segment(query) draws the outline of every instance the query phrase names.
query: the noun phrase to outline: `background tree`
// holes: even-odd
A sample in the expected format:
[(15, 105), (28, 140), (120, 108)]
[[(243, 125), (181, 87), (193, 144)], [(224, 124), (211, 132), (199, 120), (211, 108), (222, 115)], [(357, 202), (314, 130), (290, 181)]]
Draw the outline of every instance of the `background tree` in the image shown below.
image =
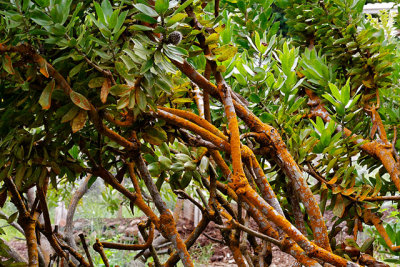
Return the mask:
[[(192, 1), (131, 1), (15, 0), (0, 2), (0, 53), (2, 62), (0, 87), (1, 205), (10, 200), (19, 211), (7, 220), (17, 222), (26, 237), (30, 267), (45, 264), (38, 242), (40, 236), (46, 237), (58, 258), (70, 265), (93, 266), (83, 236), (81, 248), (70, 244), (51, 223), (47, 200), (49, 190), (66, 190), (59, 182), (65, 177), (72, 182), (92, 174), (88, 182), (89, 187), (99, 178), (116, 190), (133, 206), (137, 206), (148, 218), (141, 226), (146, 243), (129, 245), (98, 240), (93, 247), (101, 256), (105, 265), (109, 264), (104, 250), (112, 249), (141, 251), (150, 248), (155, 265), (161, 265), (152, 247), (155, 229), (173, 244), (174, 250), (164, 265), (171, 266), (181, 260), (184, 266), (194, 266), (188, 251), (211, 221), (217, 224), (238, 265), (264, 266), (270, 263), (268, 244), (272, 243), (307, 267), (328, 263), (338, 266), (355, 266), (359, 264), (380, 264), (370, 255), (366, 254), (372, 244), (370, 240), (360, 245), (357, 238), (364, 225), (374, 225), (388, 249), (394, 253), (399, 250), (396, 230), (383, 228), (379, 207), (383, 201), (399, 201), (396, 193), (400, 188), (400, 173), (396, 127), (399, 122), (397, 41), (386, 26), (362, 15), (363, 1), (352, 0), (340, 1)], [(177, 194), (194, 202), (202, 212), (202, 219), (186, 241), (177, 233), (175, 220), (161, 192), (170, 188)], [(339, 244), (335, 240), (343, 221), (353, 237)], [(327, 209), (335, 214), (333, 226), (327, 230), (323, 215)], [(185, 190), (190, 185), (197, 188), (203, 200), (200, 204)], [(287, 35), (283, 36), (277, 8), (285, 12)], [(10, 257), (6, 265), (18, 259), (4, 249), (2, 256)], [(28, 203), (27, 191), (35, 187), (35, 197)]]

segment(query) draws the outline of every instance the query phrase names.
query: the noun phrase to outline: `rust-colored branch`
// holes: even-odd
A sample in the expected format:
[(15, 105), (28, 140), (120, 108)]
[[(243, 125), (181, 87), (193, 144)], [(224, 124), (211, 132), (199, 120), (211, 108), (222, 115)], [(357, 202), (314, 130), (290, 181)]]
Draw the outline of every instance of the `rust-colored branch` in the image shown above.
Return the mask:
[[(185, 241), (185, 244), (188, 250), (191, 248), (197, 239), (206, 228), (208, 224), (210, 221), (208, 217), (203, 216), (199, 223)], [(179, 259), (178, 253), (174, 252), (169, 258), (165, 264), (164, 266), (167, 267), (172, 266), (176, 266), (177, 263)]]
[(176, 229), (176, 225), (171, 211), (167, 208), (165, 203), (162, 199), (158, 190), (154, 182), (140, 153), (134, 154), (134, 160), (137, 168), (154, 202), (156, 207), (160, 213), (160, 230), (163, 236), (172, 242), (184, 266), (193, 266), (193, 263), (185, 245)]
[[(301, 200), (304, 205), (312, 223), (311, 225), (317, 244), (331, 251), (329, 241), (326, 226), (316, 200), (307, 184), (299, 167), (288, 151), (281, 137), (275, 128), (263, 123), (259, 118), (252, 113), (245, 107), (235, 100), (232, 100), (233, 104), (239, 117), (243, 120), (252, 131), (263, 135), (263, 139), (262, 146), (271, 146), (271, 152), (279, 165), (284, 172), (293, 182), (295, 188), (299, 193)], [(217, 99), (221, 99), (218, 92), (218, 88), (207, 80), (199, 73), (186, 61), (182, 63), (170, 59), (173, 64), (186, 75), (189, 79), (195, 83), (201, 88)]]
[[(246, 186), (242, 193), (252, 194), (254, 199), (247, 199), (246, 203), (253, 203), (258, 202), (260, 201), (255, 192), (250, 186)], [(308, 243), (309, 241), (299, 232), (292, 231), (292, 235), (298, 235), (297, 238), (303, 240), (305, 239)], [(293, 229), (290, 227), (286, 227), (288, 226), (283, 227), (280, 225), (284, 222), (280, 221), (282, 219), (277, 219), (277, 220), (273, 222), (275, 223), (281, 227), (284, 229), (282, 230)], [(323, 257), (328, 258), (331, 260), (339, 260), (337, 259), (340, 258), (342, 260), (340, 257), (337, 258), (333, 257), (333, 259), (331, 259), (331, 254), (326, 252), (324, 252), (323, 255)], [(264, 214), (268, 217), (272, 216), (270, 215), (265, 214), (265, 208), (264, 204), (260, 204), (262, 205), (259, 205), (258, 209), (262, 210)], [(312, 246), (313, 249), (317, 246), (313, 245)], [(292, 238), (294, 237), (292, 236), (291, 236)]]
[(399, 252), (400, 250), (400, 246), (395, 246), (390, 239), (384, 227), (383, 227), (381, 219), (376, 215), (369, 210), (370, 209), (365, 209), (363, 215), (365, 224), (366, 223), (372, 223), (375, 227), (384, 240), (385, 242), (391, 250), (395, 252)]
[(199, 202), (194, 199), (188, 194), (185, 191), (181, 190), (174, 190), (174, 192), (177, 196), (178, 194), (178, 198), (183, 199), (187, 199), (200, 209), (200, 210), (203, 214), (207, 212), (207, 211)]
[[(68, 97), (72, 91), (73, 91), (71, 87), (62, 75), (50, 64), (34, 50), (31, 46), (24, 44), (16, 46), (0, 46), (0, 52), (17, 52), (31, 58), (34, 63), (38, 64), (44, 74), (55, 79), (60, 88), (62, 88), (64, 92)], [(90, 110), (88, 111), (90, 119), (99, 133), (108, 137), (120, 145), (123, 146), (129, 150), (137, 149), (138, 144), (130, 142), (125, 138), (121, 136), (104, 125), (95, 107), (90, 104)]]
[(167, 122), (177, 126), (182, 127), (196, 133), (202, 137), (204, 139), (211, 142), (220, 149), (222, 149), (225, 151), (229, 151), (230, 153), (230, 144), (226, 141), (209, 131), (198, 125), (187, 120), (165, 111), (161, 109), (158, 109), (154, 114), (154, 115), (163, 119), (167, 121)]
[(368, 110), (371, 112), (371, 118), (374, 126), (376, 125), (379, 135), (380, 139), (386, 144), (390, 144), (387, 137), (386, 131), (383, 124), (382, 120), (378, 112), (377, 111), (375, 105)]
[(47, 233), (52, 233), (52, 230), (51, 221), (47, 205), (45, 193), (43, 187), (37, 186), (37, 191), (38, 197), (40, 201), (40, 207), (43, 215), (45, 227), (45, 231), (49, 232)]
[[(153, 245), (151, 243), (148, 249), (149, 249), (151, 255), (152, 255), (155, 267), (160, 267), (162, 266), (159, 259), (156, 251)], [(143, 238), (147, 240), (149, 237), (149, 236), (145, 230), (145, 226), (144, 224), (140, 224), (139, 223), (138, 228)], [(135, 256), (137, 256), (141, 253), (139, 253)], [(144, 251), (146, 250), (141, 250)], [(178, 258), (179, 260), (179, 257)]]
[(281, 241), (278, 240), (270, 237), (266, 235), (262, 234), (247, 227), (243, 225), (236, 221), (237, 220), (232, 219), (232, 220), (228, 222), (233, 225), (232, 226), (240, 229), (248, 233), (249, 234), (267, 241), (270, 242), (275, 245), (282, 249), (282, 245)]
[(155, 213), (152, 210), (146, 203), (143, 199), (143, 198), (140, 187), (135, 175), (134, 170), (134, 164), (132, 163), (127, 163), (130, 177), (135, 190), (135, 192), (134, 199), (131, 199), (136, 206), (149, 218), (156, 227), (158, 230), (159, 228), (159, 219)]
[(303, 235), (307, 235), (307, 233), (305, 225), (304, 216), (301, 210), (299, 200), (297, 194), (294, 189), (292, 183), (288, 184), (288, 189), (287, 198), (289, 201), (291, 205), (293, 213), (295, 224), (295, 225), (300, 231)]
[[(297, 259), (301, 263), (306, 266), (316, 266), (317, 262), (307, 256), (303, 249), (299, 247), (299, 245), (291, 240), (287, 235), (281, 236), (271, 225), (268, 220), (266, 220), (261, 212), (252, 204), (247, 204), (247, 202), (244, 206), (246, 210), (250, 213), (250, 215), (255, 221), (259, 227), (261, 232), (266, 234), (271, 237), (275, 239), (283, 238), (283, 243), (282, 250), (288, 253)], [(234, 191), (226, 185), (219, 182), (217, 182), (217, 186), (219, 190), (230, 197), (237, 202), (238, 197)], [(221, 198), (217, 198), (221, 201), (223, 200), (222, 195)]]
[[(332, 190), (334, 186), (334, 185), (328, 183), (328, 182), (322, 175), (317, 172), (313, 166), (309, 163), (307, 163), (308, 169), (304, 170), (318, 180), (320, 182), (326, 184), (327, 187)], [(400, 200), (400, 195), (395, 195), (393, 196), (384, 196), (366, 197), (362, 200), (364, 201), (368, 201), (372, 202), (377, 201), (396, 201)], [(359, 201), (356, 197), (357, 196), (347, 195), (343, 195), (342, 193), (342, 196), (356, 202)]]
[[(192, 113), (191, 112), (167, 108), (163, 108), (167, 111), (175, 114), (191, 121), (195, 123), (195, 124), (190, 123), (185, 120), (175, 117), (172, 121), (172, 117), (171, 119), (172, 123), (181, 127), (189, 128), (193, 131), (197, 132), (201, 131), (203, 136), (206, 138), (211, 136), (213, 136), (203, 130), (205, 129), (216, 135), (221, 138), (226, 139), (225, 135), (207, 121)], [(258, 185), (264, 196), (266, 196), (266, 200), (279, 212), (283, 214), (282, 210), (274, 192), (269, 184), (267, 179), (254, 154), (247, 146), (242, 146), (241, 153), (245, 158), (250, 158), (250, 163), (252, 163), (256, 172), (257, 176)], [(228, 177), (230, 176), (230, 170), (227, 166), (222, 158), (217, 151), (210, 151), (210, 153), (213, 157), (216, 162), (223, 170), (225, 175)], [(166, 118), (165, 114), (162, 118)], [(205, 127), (204, 129), (200, 127), (199, 126)], [(215, 139), (214, 143), (217, 144)], [(159, 109), (163, 109), (160, 107)], [(229, 153), (230, 151), (226, 151)], [(208, 140), (212, 141), (211, 139)]]
[(63, 249), (67, 249), (80, 263), (82, 266), (89, 267), (89, 264), (85, 260), (82, 255), (78, 253), (70, 246), (61, 244), (59, 240), (55, 236), (52, 230), (47, 204), (45, 198), (44, 189), (38, 185), (37, 190), (40, 201), (40, 205), (43, 215), (45, 224), (44, 226), (37, 222), (38, 229), (43, 233), (57, 254), (57, 255), (66, 260), (69, 266), (76, 266), (69, 258), (67, 254)]
[(89, 251), (85, 238), (84, 234), (82, 233), (80, 234), (79, 235), (80, 239), (86, 255), (89, 262), (90, 267), (94, 267), (92, 258)]
[(126, 119), (127, 120), (122, 121), (114, 118), (110, 113), (106, 112), (104, 114), (104, 118), (108, 121), (118, 126), (123, 127), (128, 127), (132, 125), (133, 123), (133, 117), (128, 116)]
[(254, 173), (255, 175), (255, 179), (257, 186), (260, 190), (265, 200), (277, 211), (283, 216), (284, 216), (284, 214), (279, 202), (270, 184), (269, 183), (267, 178), (262, 168), (259, 164), (259, 163), (254, 154), (248, 147), (245, 148), (247, 149), (250, 159), (249, 161), (251, 165), (250, 168)]
[[(86, 261), (83, 255), (79, 253), (74, 249), (70, 246), (65, 243), (62, 242), (64, 241), (57, 238), (53, 236), (54, 239), (60, 247), (64, 250), (66, 250), (78, 261), (80, 266), (89, 267), (90, 267), (89, 263), (87, 262)], [(66, 259), (68, 260), (68, 265), (71, 266), (75, 266), (75, 265), (70, 259)]]
[(101, 257), (106, 267), (110, 267), (109, 262), (106, 255), (105, 255), (102, 244), (98, 239), (96, 239), (96, 243), (93, 245), (93, 249), (100, 254)]
[(19, 213), (18, 220), (19, 225), (23, 228), (26, 240), (28, 253), (28, 265), (34, 267), (39, 265), (38, 247), (36, 233), (36, 224), (38, 213), (34, 212), (32, 217), (26, 208), (26, 207), (19, 193), (17, 188), (11, 178), (7, 177), (4, 180), (4, 181), (11, 195), (12, 200), (17, 209)]
[[(399, 164), (393, 155), (393, 150), (392, 145), (385, 143), (381, 140), (369, 141), (355, 135), (349, 129), (345, 128), (344, 129), (339, 125), (336, 129), (338, 132), (343, 131), (346, 137), (352, 137), (352, 142), (356, 145), (363, 151), (372, 156), (380, 160), (390, 176), (397, 189), (400, 191), (400, 168)], [(320, 99), (311, 90), (307, 89), (306, 92), (310, 99), (309, 104), (312, 108), (310, 116), (313, 117), (318, 116), (322, 118), (325, 122), (329, 122), (331, 120), (330, 116), (328, 112), (324, 107)], [(377, 114), (376, 119), (380, 120), (379, 114)]]
[(200, 116), (188, 111), (170, 108), (164, 107), (159, 107), (157, 108), (185, 119), (190, 121), (205, 129), (211, 133), (215, 135), (225, 141), (228, 141), (228, 137), (221, 131), (209, 122)]
[(143, 244), (125, 244), (117, 243), (105, 242), (101, 242), (104, 248), (116, 249), (121, 250), (143, 250), (149, 248), (153, 241), (154, 237), (154, 226), (151, 222), (150, 227), (150, 232), (148, 237), (145, 243)]

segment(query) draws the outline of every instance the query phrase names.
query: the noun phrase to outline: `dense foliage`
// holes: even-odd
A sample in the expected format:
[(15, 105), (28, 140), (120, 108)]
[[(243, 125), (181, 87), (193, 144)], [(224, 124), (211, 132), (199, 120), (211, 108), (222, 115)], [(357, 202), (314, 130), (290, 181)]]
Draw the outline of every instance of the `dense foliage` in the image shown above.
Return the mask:
[[(221, 232), (238, 265), (251, 264), (262, 266), (270, 262), (268, 243), (273, 243), (305, 265), (317, 265), (327, 261), (338, 266), (378, 264), (373, 253), (373, 240), (359, 241), (357, 235), (368, 225), (373, 225), (380, 243), (388, 253), (398, 256), (400, 237), (395, 229), (382, 223), (381, 204), (388, 200), (397, 205), (400, 186), (399, 144), (396, 126), (400, 124), (399, 89), (398, 85), (400, 66), (398, 44), (392, 15), (383, 12), (377, 19), (362, 13), (365, 0), (262, 1), (258, 0), (172, 1), (167, 0), (141, 1), (10, 0), (0, 2), (0, 111), (0, 206), (11, 200), (19, 211), (7, 220), (21, 224), (27, 239), (30, 266), (39, 266), (36, 235), (45, 235), (59, 257), (67, 259), (73, 266), (72, 254), (83, 266), (89, 266), (82, 249), (63, 241), (62, 235), (53, 231), (48, 212), (46, 196), (48, 190), (66, 190), (64, 179), (74, 182), (90, 174), (89, 187), (97, 179), (102, 179), (134, 206), (138, 206), (148, 218), (149, 235), (156, 229), (173, 244), (177, 253), (171, 255), (168, 264), (175, 264), (180, 258), (186, 267), (193, 264), (187, 251), (211, 220), (221, 226)], [(184, 198), (194, 197), (197, 188), (208, 198), (199, 204), (204, 217), (185, 245), (176, 230), (172, 215), (162, 198), (172, 190)], [(350, 239), (336, 240), (343, 221), (347, 227)], [(327, 230), (322, 215), (332, 210), (334, 223)], [(95, 251), (116, 247), (100, 240), (95, 245)], [(26, 192), (36, 189), (36, 199), (28, 205)], [(4, 244), (1, 256), (9, 257), (7, 264), (15, 261)], [(152, 198), (150, 203), (143, 200), (141, 191)], [(258, 228), (247, 228), (249, 221), (257, 222)], [(146, 244), (133, 249), (142, 251), (152, 244)], [(154, 263), (159, 265), (156, 254), (152, 254)]]

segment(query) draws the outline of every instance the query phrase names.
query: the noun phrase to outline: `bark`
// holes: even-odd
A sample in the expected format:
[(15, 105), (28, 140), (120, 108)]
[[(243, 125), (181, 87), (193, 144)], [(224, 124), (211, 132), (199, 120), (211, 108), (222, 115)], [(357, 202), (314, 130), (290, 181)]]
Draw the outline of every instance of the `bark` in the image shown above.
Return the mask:
[[(301, 200), (304, 205), (312, 223), (311, 225), (315, 238), (317, 244), (331, 251), (326, 226), (316, 200), (306, 182), (304, 179), (299, 167), (290, 154), (277, 130), (272, 127), (261, 122), (261, 120), (238, 102), (233, 99), (232, 103), (238, 115), (246, 124), (251, 130), (262, 135), (262, 145), (266, 147), (271, 145), (272, 149), (271, 151), (279, 166), (294, 184), (295, 188), (299, 193)], [(200, 74), (186, 61), (182, 63), (175, 61), (171, 59), (174, 65), (186, 75), (189, 79), (215, 98), (220, 99), (217, 87), (211, 83)]]
[[(346, 137), (352, 137), (352, 141), (354, 145), (362, 144), (358, 146), (361, 150), (370, 155), (380, 160), (382, 164), (389, 174), (393, 182), (398, 190), (400, 191), (400, 165), (394, 156), (393, 147), (387, 140), (386, 134), (383, 127), (382, 122), (379, 116), (375, 110), (375, 114), (373, 111), (373, 119), (378, 126), (380, 133), (381, 139), (369, 141), (362, 138), (354, 134), (350, 130), (346, 128), (342, 129), (342, 128), (339, 124), (336, 129), (339, 132), (343, 132)], [(318, 116), (322, 118), (325, 122), (329, 122), (331, 119), (329, 114), (322, 104), (320, 99), (310, 90), (306, 90), (310, 100), (308, 104), (313, 108), (310, 115), (312, 117)]]
[(160, 213), (160, 228), (161, 232), (165, 237), (171, 241), (175, 248), (184, 266), (193, 266), (193, 263), (185, 245), (176, 229), (176, 225), (172, 213), (166, 206), (165, 202), (163, 201), (157, 188), (153, 181), (153, 180), (141, 155), (137, 153), (134, 158), (137, 167), (142, 178), (143, 179), (156, 207)]
[(75, 249), (77, 249), (77, 248), (73, 234), (73, 218), (78, 204), (80, 200), (88, 190), (88, 183), (92, 175), (88, 174), (81, 182), (78, 188), (73, 195), (70, 202), (68, 209), (66, 221), (65, 234), (65, 239), (67, 243), (68, 244)]

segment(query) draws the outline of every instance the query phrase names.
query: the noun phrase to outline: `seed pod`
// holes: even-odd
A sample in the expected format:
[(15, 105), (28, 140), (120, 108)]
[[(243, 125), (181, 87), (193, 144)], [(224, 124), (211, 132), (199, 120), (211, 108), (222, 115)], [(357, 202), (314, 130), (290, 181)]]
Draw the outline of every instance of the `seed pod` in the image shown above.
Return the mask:
[(178, 31), (174, 31), (170, 33), (167, 39), (167, 43), (170, 44), (178, 45), (181, 41), (183, 37), (182, 38), (182, 34)]

